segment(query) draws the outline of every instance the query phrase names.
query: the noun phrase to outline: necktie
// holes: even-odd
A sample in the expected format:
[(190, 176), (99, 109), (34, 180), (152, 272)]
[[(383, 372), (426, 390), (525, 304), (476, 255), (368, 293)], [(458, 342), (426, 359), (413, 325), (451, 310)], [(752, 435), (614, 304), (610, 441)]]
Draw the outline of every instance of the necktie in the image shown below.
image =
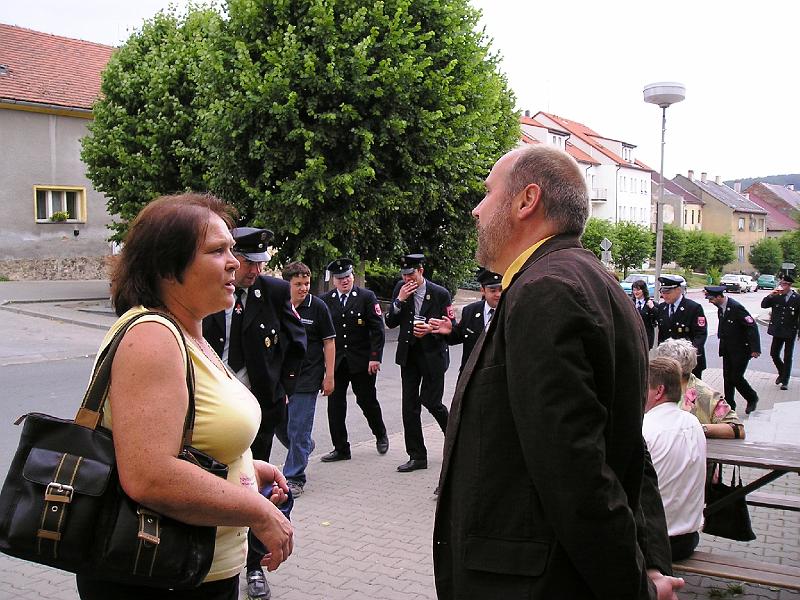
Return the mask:
[(675, 308), (674, 304), (670, 304), (669, 307), (669, 316), (671, 320), (674, 316)]
[(228, 365), (233, 372), (238, 372), (244, 365), (244, 361), (242, 339), (241, 331), (242, 327), (243, 310), (242, 297), (244, 290), (239, 288), (236, 292), (236, 301), (231, 316), (231, 321), (229, 345), (228, 360)]
[(493, 317), (495, 309), (494, 308), (490, 308), (488, 311), (488, 318), (487, 323), (490, 322)]
[(637, 309), (640, 310), (643, 308), (643, 302), (644, 301), (640, 300), (638, 301), (637, 302)]
[(421, 313), (421, 309), (423, 302), (423, 297), (421, 293), (417, 292), (416, 291), (414, 296), (415, 310), (415, 314), (419, 314)]
[(347, 295), (345, 294), (340, 294), (340, 301), (342, 309), (344, 310), (347, 299)]

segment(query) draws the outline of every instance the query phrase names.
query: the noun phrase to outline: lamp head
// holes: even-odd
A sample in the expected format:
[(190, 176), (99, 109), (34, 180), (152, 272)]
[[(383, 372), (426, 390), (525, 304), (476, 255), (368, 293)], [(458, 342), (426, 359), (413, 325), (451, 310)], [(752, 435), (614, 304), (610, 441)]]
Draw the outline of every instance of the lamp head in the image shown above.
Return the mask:
[(685, 85), (674, 82), (657, 82), (645, 86), (643, 90), (644, 102), (655, 104), (662, 108), (666, 108), (673, 104), (684, 100), (686, 96)]

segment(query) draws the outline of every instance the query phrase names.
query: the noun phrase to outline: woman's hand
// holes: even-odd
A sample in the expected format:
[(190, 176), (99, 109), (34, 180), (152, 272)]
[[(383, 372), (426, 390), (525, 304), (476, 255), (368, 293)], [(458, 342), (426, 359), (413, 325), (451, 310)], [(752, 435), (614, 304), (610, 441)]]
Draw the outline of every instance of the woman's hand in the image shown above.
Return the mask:
[(268, 509), (261, 520), (251, 526), (252, 532), (269, 550), (260, 563), (270, 571), (277, 570), (281, 563), (288, 559), (293, 550), (293, 527), (289, 520), (271, 503), (265, 504)]
[(253, 460), (257, 482), (257, 486), (260, 491), (272, 484), (272, 489), (270, 494), (264, 494), (271, 502), (277, 506), (282, 505), (288, 498), (288, 494), (289, 490), (286, 478), (278, 468), (271, 464), (260, 460)]

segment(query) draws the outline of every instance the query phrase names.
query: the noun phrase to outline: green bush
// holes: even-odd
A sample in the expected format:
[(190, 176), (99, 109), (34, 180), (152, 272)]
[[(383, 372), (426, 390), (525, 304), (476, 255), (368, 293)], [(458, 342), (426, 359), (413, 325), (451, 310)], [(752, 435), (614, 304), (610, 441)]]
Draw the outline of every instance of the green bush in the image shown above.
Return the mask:
[(395, 286), (399, 278), (399, 267), (392, 265), (386, 265), (376, 262), (366, 264), (365, 275), (365, 283), (366, 287), (373, 291), (380, 299), (390, 300)]

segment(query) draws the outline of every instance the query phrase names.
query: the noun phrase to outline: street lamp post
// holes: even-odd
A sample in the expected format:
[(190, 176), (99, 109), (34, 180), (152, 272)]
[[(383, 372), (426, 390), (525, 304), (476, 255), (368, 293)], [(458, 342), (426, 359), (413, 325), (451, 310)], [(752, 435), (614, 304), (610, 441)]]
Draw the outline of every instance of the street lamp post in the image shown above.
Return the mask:
[(662, 110), (662, 122), (659, 193), (656, 205), (656, 239), (655, 294), (657, 299), (660, 291), (660, 284), (658, 279), (661, 274), (663, 246), (663, 212), (664, 190), (664, 157), (666, 122), (666, 109), (673, 104), (685, 100), (685, 85), (674, 82), (657, 82), (645, 86), (643, 90), (644, 102), (658, 105)]

